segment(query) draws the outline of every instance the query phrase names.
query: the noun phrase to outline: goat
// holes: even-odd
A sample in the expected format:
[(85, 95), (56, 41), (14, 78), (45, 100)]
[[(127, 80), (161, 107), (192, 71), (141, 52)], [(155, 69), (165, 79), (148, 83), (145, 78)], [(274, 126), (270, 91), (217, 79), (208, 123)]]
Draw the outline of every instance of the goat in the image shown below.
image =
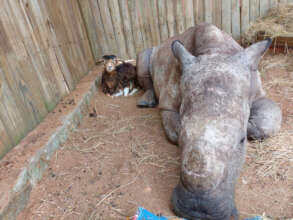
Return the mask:
[(138, 86), (136, 75), (136, 67), (130, 63), (128, 63), (132, 60), (123, 61), (119, 59), (114, 55), (104, 55), (97, 63), (103, 62), (104, 66), (104, 70), (102, 74), (102, 91), (106, 94), (112, 96), (120, 96), (124, 95), (125, 96), (132, 95), (138, 91), (136, 87)]

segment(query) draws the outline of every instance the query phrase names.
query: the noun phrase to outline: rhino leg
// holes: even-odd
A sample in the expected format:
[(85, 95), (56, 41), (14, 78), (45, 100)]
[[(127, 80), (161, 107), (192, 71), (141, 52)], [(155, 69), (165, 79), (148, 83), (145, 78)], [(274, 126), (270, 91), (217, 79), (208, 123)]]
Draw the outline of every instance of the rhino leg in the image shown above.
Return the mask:
[(161, 114), (163, 126), (166, 134), (170, 142), (174, 144), (178, 144), (178, 135), (180, 124), (179, 115), (177, 112), (162, 110), (160, 112)]
[(274, 135), (279, 131), (281, 126), (282, 114), (280, 108), (276, 103), (269, 99), (265, 97), (262, 97), (253, 102), (251, 107), (249, 120), (248, 123), (247, 135), (248, 139), (262, 140), (270, 136)]
[(155, 107), (157, 103), (153, 86), (153, 83), (150, 72), (150, 57), (152, 52), (152, 48), (149, 48), (138, 54), (137, 61), (137, 76), (138, 82), (141, 87), (145, 92), (143, 96), (137, 101), (137, 106), (140, 107)]

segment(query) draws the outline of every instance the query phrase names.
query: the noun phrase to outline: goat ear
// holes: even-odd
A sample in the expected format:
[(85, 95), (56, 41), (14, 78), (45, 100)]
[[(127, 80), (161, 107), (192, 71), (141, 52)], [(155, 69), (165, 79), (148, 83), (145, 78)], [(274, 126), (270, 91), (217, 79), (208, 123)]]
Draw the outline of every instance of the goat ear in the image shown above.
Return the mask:
[(254, 44), (243, 50), (241, 57), (245, 59), (247, 63), (250, 67), (250, 69), (254, 71), (257, 70), (260, 60), (266, 51), (270, 46), (272, 42), (272, 40), (270, 39), (266, 39), (268, 40), (261, 41)]
[(176, 58), (183, 66), (183, 67), (197, 61), (197, 58), (190, 53), (188, 51), (180, 41), (176, 40), (172, 42), (171, 47), (173, 53)]

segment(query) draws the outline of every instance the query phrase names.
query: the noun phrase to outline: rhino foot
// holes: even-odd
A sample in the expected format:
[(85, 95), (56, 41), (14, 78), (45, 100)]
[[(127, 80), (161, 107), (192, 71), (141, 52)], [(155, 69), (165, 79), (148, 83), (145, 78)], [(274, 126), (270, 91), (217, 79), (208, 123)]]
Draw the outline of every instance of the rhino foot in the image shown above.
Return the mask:
[(156, 106), (157, 105), (157, 101), (155, 96), (154, 89), (148, 89), (141, 98), (137, 101), (137, 105), (138, 107), (147, 108), (152, 108)]
[(265, 97), (262, 97), (253, 102), (251, 108), (250, 115), (248, 123), (247, 134), (248, 139), (253, 140), (262, 140), (266, 138), (274, 135), (280, 130), (282, 118), (282, 114), (279, 106), (271, 100)]

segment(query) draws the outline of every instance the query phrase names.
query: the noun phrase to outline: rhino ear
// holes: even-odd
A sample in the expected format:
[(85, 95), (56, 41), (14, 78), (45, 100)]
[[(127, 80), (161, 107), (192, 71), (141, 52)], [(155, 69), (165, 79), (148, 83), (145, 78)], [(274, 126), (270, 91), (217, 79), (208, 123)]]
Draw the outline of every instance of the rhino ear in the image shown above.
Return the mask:
[(250, 66), (252, 70), (257, 70), (259, 62), (265, 52), (270, 46), (272, 42), (271, 38), (266, 40), (262, 41), (254, 44), (250, 46), (244, 50), (244, 54), (247, 61), (247, 64)]
[(197, 61), (197, 58), (187, 51), (187, 50), (181, 42), (177, 40), (176, 40), (172, 42), (171, 47), (173, 53), (177, 60), (184, 66), (185, 66)]

